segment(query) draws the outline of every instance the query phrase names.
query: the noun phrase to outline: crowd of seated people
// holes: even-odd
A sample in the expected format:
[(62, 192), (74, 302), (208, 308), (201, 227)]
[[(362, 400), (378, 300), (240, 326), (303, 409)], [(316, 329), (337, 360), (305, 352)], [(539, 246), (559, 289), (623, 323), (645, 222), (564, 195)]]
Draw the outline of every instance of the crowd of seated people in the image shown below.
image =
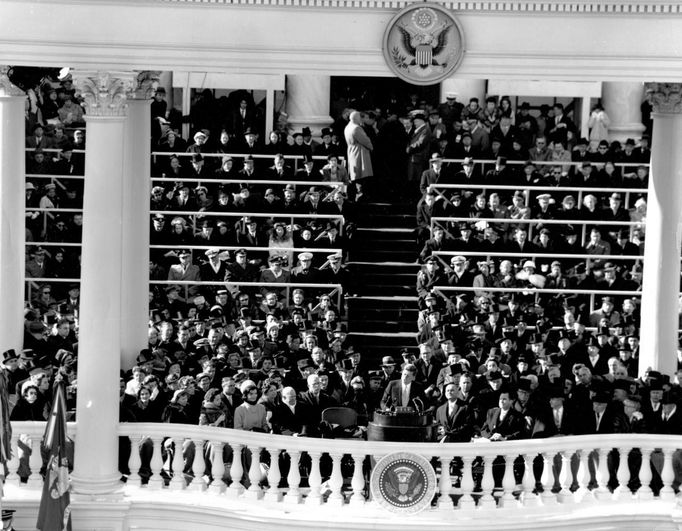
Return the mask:
[[(349, 280), (342, 262), (346, 247), (335, 243), (343, 227), (307, 219), (311, 201), (325, 213), (342, 215), (346, 225), (353, 222), (352, 202), (345, 197), (341, 120), (324, 135), (334, 176), (324, 179), (325, 161), (307, 160), (297, 175), (288, 165), (286, 156), (312, 153), (286, 149), (289, 144), (274, 134), (260, 150), (275, 160), (230, 156), (230, 152), (251, 155), (249, 137), (259, 138), (247, 127), (240, 133), (217, 134), (224, 148), (206, 142), (215, 131), (198, 129), (191, 145), (160, 119), (159, 151), (185, 156), (157, 156), (151, 202), (152, 280), (215, 281), (226, 286), (152, 287), (149, 346), (140, 353), (137, 366), (122, 376), (122, 419), (196, 423), (313, 436), (327, 433), (320, 412), (331, 404), (354, 408), (365, 426), (376, 408), (393, 406), (385, 392), (390, 381), (401, 380), (440, 423), (440, 436), (454, 443), (482, 435), (497, 440), (565, 434), (645, 431), (680, 434), (682, 422), (673, 414), (680, 383), (677, 375), (650, 374), (638, 380), (638, 297), (631, 295), (606, 296), (597, 309), (582, 295), (533, 294), (534, 288), (641, 292), (641, 265), (646, 199), (638, 193), (587, 191), (591, 188), (647, 188), (648, 139), (620, 147), (582, 141), (559, 105), (532, 118), (523, 104), (516, 114), (490, 100), (482, 110), (473, 100), (465, 108), (450, 97), (441, 107), (407, 103), (410, 119), (396, 119), (403, 111), (365, 112), (370, 137), (383, 136), (403, 141), (404, 168), (413, 197), (422, 192), (418, 210), (424, 213), (418, 251), (424, 269), (419, 273), (419, 355), (408, 352), (368, 361), (350, 342), (331, 295), (304, 287), (286, 292), (269, 285), (239, 288), (238, 282), (290, 282), (346, 284)], [(62, 365), (40, 313), (27, 313), (27, 342), (39, 371)], [(49, 292), (42, 303), (73, 328), (73, 313), (50, 300)], [(581, 187), (584, 205), (575, 205), (580, 192), (532, 191), (533, 186)], [(453, 256), (445, 272), (438, 251), (474, 252), (481, 256)], [(330, 182), (328, 187), (313, 188), (285, 185), (290, 180)], [(478, 288), (442, 296), (433, 290), (439, 285)], [(436, 193), (428, 186), (450, 182), (473, 186)], [(589, 260), (534, 256), (542, 253), (596, 255)], [(483, 173), (476, 168), (478, 159), (496, 160), (495, 168)], [(431, 223), (430, 217), (473, 218), (465, 222)], [(642, 222), (642, 226), (599, 224), (604, 220)], [(310, 248), (341, 250), (341, 254), (298, 252)], [(492, 286), (511, 290), (502, 296), (485, 290)], [(282, 186), (257, 184), (257, 179), (282, 181)], [(511, 429), (498, 426), (500, 408)], [(521, 220), (538, 220), (529, 239), (529, 226)], [(629, 257), (601, 261), (597, 255)], [(308, 144), (302, 133), (292, 145)], [(497, 189), (500, 185), (513, 185), (521, 191)], [(566, 223), (538, 225), (544, 220), (560, 220)], [(517, 253), (500, 260), (495, 253)], [(584, 232), (575, 221), (589, 222)], [(500, 223), (475, 220), (498, 217)], [(424, 147), (409, 141), (423, 138)], [(240, 388), (249, 396), (245, 406)], [(220, 183), (231, 178), (242, 184)], [(465, 159), (462, 164), (442, 159)]]

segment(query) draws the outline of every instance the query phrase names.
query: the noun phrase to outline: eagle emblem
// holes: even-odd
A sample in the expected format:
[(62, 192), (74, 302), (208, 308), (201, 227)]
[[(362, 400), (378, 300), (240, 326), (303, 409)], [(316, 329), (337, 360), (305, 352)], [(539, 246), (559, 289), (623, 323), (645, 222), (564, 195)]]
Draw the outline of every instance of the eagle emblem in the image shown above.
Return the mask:
[(383, 457), (373, 470), (370, 482), (370, 489), (373, 497), (378, 501), (380, 505), (392, 512), (400, 512), (404, 514), (414, 514), (430, 506), (436, 491), (437, 481), (435, 473), (429, 461), (422, 456), (406, 452), (399, 452)]
[(389, 26), (385, 35), (384, 52), (389, 67), (399, 76), (410, 82), (418, 84), (432, 84), (450, 76), (461, 60), (463, 44), (460, 30), (454, 18), (443, 7), (433, 4), (421, 4), (417, 6), (409, 6), (398, 14)]

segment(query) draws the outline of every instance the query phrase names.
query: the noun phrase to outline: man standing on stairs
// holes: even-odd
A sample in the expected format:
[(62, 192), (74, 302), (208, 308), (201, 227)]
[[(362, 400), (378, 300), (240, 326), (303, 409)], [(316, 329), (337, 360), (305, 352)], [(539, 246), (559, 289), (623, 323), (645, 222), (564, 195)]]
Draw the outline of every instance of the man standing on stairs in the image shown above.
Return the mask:
[(416, 287), (417, 291), (419, 308), (424, 310), (425, 306), (425, 299), (431, 292), (436, 285), (444, 285), (448, 282), (440, 270), (438, 263), (438, 259), (434, 256), (429, 256), (425, 261), (425, 266), (418, 272)]

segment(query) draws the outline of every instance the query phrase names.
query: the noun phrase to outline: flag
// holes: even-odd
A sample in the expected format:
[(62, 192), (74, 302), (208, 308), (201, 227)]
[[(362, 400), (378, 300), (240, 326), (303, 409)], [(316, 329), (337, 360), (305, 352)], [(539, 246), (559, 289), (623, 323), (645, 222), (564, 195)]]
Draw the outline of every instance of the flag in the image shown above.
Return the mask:
[(11, 439), (12, 431), (10, 422), (9, 399), (9, 395), (8, 382), (4, 371), (0, 371), (0, 465), (6, 463), (11, 457)]
[(42, 531), (71, 531), (70, 499), (69, 488), (69, 466), (66, 445), (66, 407), (63, 382), (55, 382), (52, 411), (48, 420), (43, 441), (43, 446), (49, 455), (48, 460), (41, 499), (38, 519), (36, 527)]

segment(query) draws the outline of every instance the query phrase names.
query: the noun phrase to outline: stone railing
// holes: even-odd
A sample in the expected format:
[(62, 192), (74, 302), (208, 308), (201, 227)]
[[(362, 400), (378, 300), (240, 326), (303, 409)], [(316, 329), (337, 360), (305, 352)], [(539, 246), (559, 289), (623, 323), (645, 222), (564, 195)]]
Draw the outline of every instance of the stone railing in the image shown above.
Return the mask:
[[(497, 510), (507, 518), (524, 514), (534, 506), (544, 515), (578, 511), (599, 504), (612, 514), (623, 516), (633, 502), (653, 504), (650, 515), (677, 514), (682, 506), (682, 497), (675, 493), (675, 468), (682, 437), (641, 434), (575, 436), (491, 443), (487, 441), (451, 444), (378, 442), (294, 437), (188, 425), (120, 423), (119, 442), (128, 458), (124, 491), (131, 500), (172, 492), (193, 505), (205, 503), (214, 506), (220, 498), (237, 500), (266, 509), (289, 512), (296, 508), (333, 506), (336, 519), (339, 509), (350, 516), (360, 507), (363, 514), (380, 514), (383, 510), (370, 494), (369, 481), (373, 467), (386, 455), (399, 452), (410, 452), (427, 458), (436, 473), (436, 494), (425, 514), (431, 519), (451, 519), (455, 513), (468, 518), (492, 518), (489, 510)], [(42, 486), (40, 445), (45, 423), (14, 422), (12, 440), (14, 457), (8, 464), (7, 493), (39, 491)], [(29, 476), (20, 479), (17, 442), (28, 442), (33, 451), (23, 472)], [(69, 434), (74, 434), (75, 426), (69, 425)], [(139, 450), (126, 452), (125, 447)]]

